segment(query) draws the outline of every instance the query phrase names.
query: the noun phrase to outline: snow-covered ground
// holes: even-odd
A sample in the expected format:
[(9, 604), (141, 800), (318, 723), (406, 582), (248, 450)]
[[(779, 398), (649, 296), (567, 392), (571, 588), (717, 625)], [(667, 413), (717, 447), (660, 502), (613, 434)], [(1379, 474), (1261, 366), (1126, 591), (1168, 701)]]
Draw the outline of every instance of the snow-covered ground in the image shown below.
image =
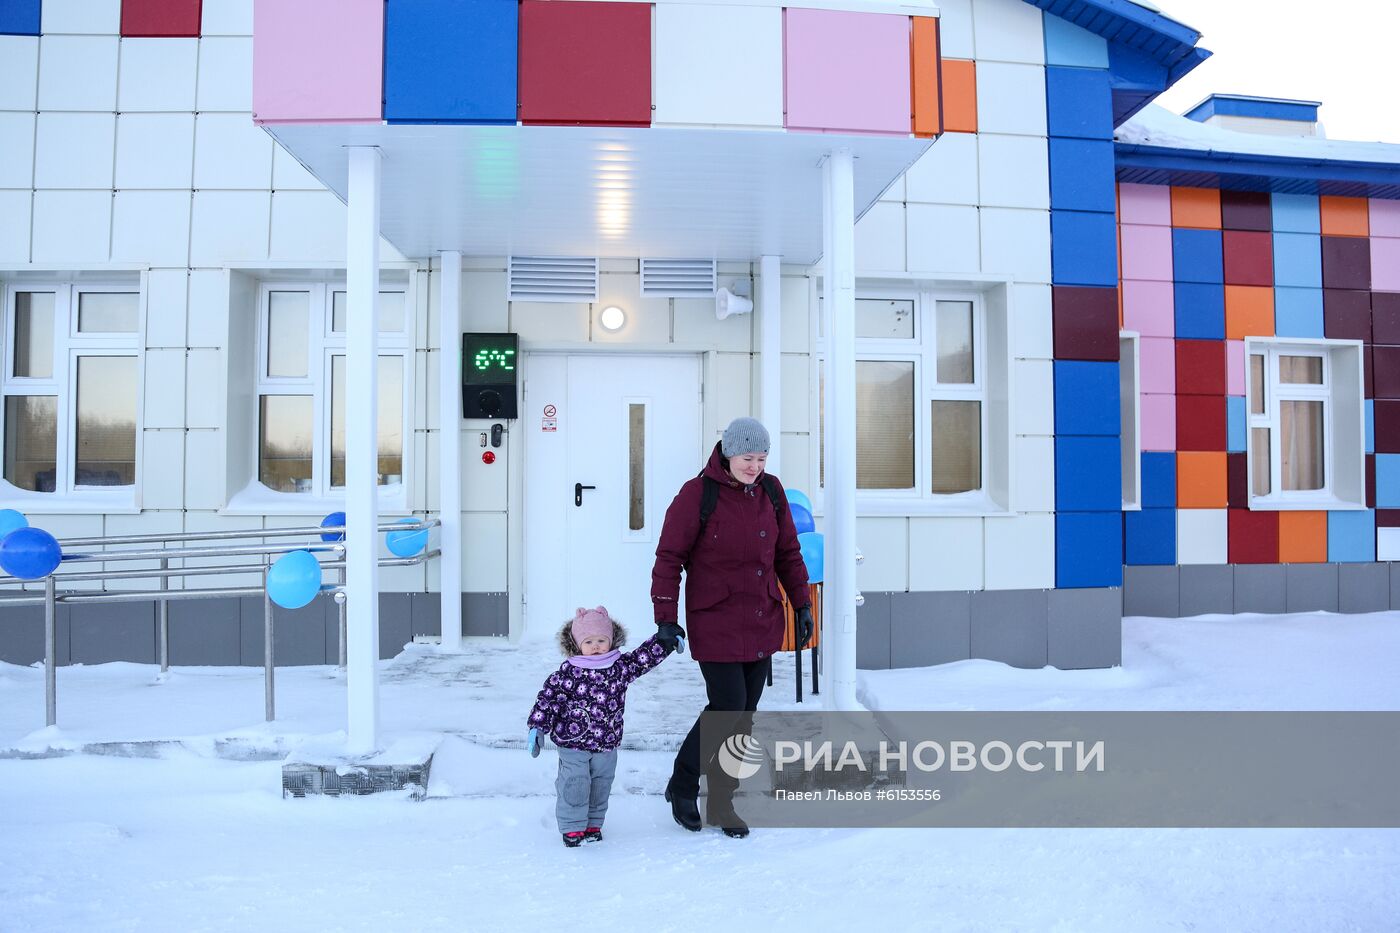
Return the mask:
[[(216, 747), (271, 754), (299, 746), (335, 747), (344, 725), (344, 683), (327, 667), (278, 670), (276, 723), (263, 724), (263, 682), (257, 669), (184, 668), (158, 683), (152, 667), (123, 664), (59, 669), (59, 729), (43, 730), (43, 670), (0, 665), (0, 755), (49, 755), (102, 743), (160, 740), (151, 759), (86, 754), (0, 759), (0, 930), (481, 930), (608, 926), (619, 931), (712, 929), (717, 924), (811, 931), (871, 926), (949, 930), (1400, 930), (1400, 830), (758, 830), (744, 842), (679, 830), (660, 796), (674, 745), (704, 701), (698, 671), (688, 656), (670, 659), (629, 691), (626, 740), (603, 843), (573, 851), (560, 846), (553, 824), (553, 757), (530, 760), (522, 748), (522, 722), (542, 679), (557, 662), (548, 645), (473, 641), (459, 658), (416, 647), (383, 665), (381, 695), (384, 741), (407, 747), (442, 739), (425, 802), (399, 797), (283, 800), (278, 760), (238, 761), (215, 757)], [(986, 661), (860, 675), (861, 701), (882, 709), (1400, 709), (1400, 612), (1362, 616), (1316, 614), (1124, 620), (1124, 667), (1103, 671), (1018, 670)], [(792, 661), (784, 658), (763, 708), (792, 707)]]

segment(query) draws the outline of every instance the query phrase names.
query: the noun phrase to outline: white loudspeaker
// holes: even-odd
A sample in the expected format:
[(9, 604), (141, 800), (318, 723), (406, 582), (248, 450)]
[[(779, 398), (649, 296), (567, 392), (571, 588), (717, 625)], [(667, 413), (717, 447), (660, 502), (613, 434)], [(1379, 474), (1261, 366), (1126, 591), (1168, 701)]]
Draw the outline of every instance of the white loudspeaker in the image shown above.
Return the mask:
[(723, 320), (734, 314), (742, 314), (752, 312), (754, 303), (749, 299), (735, 294), (726, 288), (720, 287), (717, 292), (716, 299), (716, 315), (719, 320)]

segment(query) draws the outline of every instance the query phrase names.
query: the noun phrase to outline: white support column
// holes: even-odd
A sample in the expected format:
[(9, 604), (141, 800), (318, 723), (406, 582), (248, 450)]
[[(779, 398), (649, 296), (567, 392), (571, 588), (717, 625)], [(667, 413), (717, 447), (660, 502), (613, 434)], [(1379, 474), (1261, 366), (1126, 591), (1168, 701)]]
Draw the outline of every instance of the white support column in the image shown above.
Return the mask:
[(780, 256), (764, 255), (760, 262), (759, 302), (760, 324), (760, 420), (770, 432), (771, 444), (767, 464), (767, 471), (781, 477), (781, 351), (781, 289)]
[(348, 751), (352, 754), (367, 754), (379, 749), (379, 721), (377, 667), (379, 648), (378, 599), (377, 367), (381, 155), (375, 147), (348, 147), (346, 411), (354, 414), (346, 422), (347, 635)]
[(458, 653), (461, 649), (461, 586), (462, 564), (461, 501), (461, 338), (461, 252), (445, 250), (441, 256), (439, 327), (439, 458), (440, 548), (441, 636), (440, 651)]
[(856, 697), (856, 442), (854, 225), (853, 160), (850, 150), (833, 150), (826, 161), (825, 238), (828, 247), (824, 259), (827, 423), (826, 432), (825, 494), (824, 641), (830, 661), (827, 670), (831, 707), (837, 710), (859, 709)]

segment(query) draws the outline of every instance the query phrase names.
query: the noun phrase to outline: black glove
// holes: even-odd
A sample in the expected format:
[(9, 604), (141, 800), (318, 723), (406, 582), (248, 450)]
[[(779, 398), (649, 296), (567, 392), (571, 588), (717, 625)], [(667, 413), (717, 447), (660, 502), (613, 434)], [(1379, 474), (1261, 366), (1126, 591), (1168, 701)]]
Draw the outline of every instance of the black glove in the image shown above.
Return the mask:
[(810, 606), (805, 606), (796, 610), (795, 617), (795, 634), (798, 650), (805, 648), (808, 644), (814, 632), (814, 622)]
[(668, 653), (676, 651), (683, 651), (684, 630), (676, 623), (658, 623), (657, 640)]

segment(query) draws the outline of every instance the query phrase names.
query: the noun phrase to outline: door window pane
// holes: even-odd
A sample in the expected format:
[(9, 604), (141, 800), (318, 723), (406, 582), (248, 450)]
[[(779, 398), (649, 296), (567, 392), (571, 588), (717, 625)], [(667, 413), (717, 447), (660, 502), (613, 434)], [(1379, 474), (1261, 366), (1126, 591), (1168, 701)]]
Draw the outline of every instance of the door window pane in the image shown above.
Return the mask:
[(285, 492), (312, 492), (313, 396), (261, 396), (260, 403), (259, 449), (259, 481), (270, 489)]
[(80, 292), (78, 303), (78, 331), (82, 333), (136, 333), (139, 325), (139, 295), (135, 293), (114, 293)]
[(932, 436), (932, 492), (940, 494), (967, 492), (981, 488), (981, 459), (980, 455), (981, 403), (977, 401), (957, 401), (935, 400), (932, 404), (931, 432)]
[(912, 339), (914, 335), (914, 300), (876, 299), (855, 299), (855, 329), (857, 338), (883, 338)]
[(974, 382), (973, 343), (973, 326), (972, 303), (964, 301), (938, 301), (936, 305), (937, 355), (937, 382), (943, 384), (969, 384)]
[(1265, 356), (1253, 353), (1250, 357), (1251, 400), (1251, 414), (1265, 414)]
[(1280, 402), (1280, 449), (1281, 485), (1284, 490), (1318, 490), (1324, 487), (1323, 405), (1321, 401), (1288, 401)]
[(50, 292), (18, 292), (16, 296), (13, 373), (14, 377), (51, 378), (53, 374), (54, 340), (54, 294)]
[(856, 361), (857, 487), (863, 489), (907, 489), (914, 487), (914, 362)]
[(276, 291), (269, 294), (267, 366), (267, 375), (272, 378), (305, 378), (308, 374), (309, 311), (310, 297), (307, 291)]
[[(404, 331), (405, 315), (405, 293), (398, 291), (380, 292), (378, 305), (379, 323), (378, 330), (382, 333), (398, 333)], [(344, 333), (346, 328), (348, 300), (346, 291), (335, 291), (332, 297), (332, 333)]]
[(634, 531), (644, 529), (645, 523), (645, 405), (634, 403), (629, 406), (629, 529)]
[(137, 361), (135, 357), (89, 356), (77, 359), (77, 394), (76, 455), (74, 481), (76, 486), (125, 486), (134, 484), (137, 410)]
[(1306, 356), (1291, 356), (1285, 355), (1279, 357), (1280, 375), (1280, 382), (1284, 384), (1300, 384), (1323, 385), (1323, 362), (1320, 357)]
[(36, 492), (54, 492), (56, 483), (56, 430), (57, 398), (53, 396), (10, 396), (5, 399), (4, 478), (14, 486)]
[[(403, 461), (403, 358), (399, 356), (380, 356), (378, 363), (378, 413), (377, 480), (379, 486), (402, 483)], [(332, 356), (331, 405), (331, 486), (342, 487), (346, 484), (346, 380), (345, 355)]]
[(1252, 473), (1251, 486), (1253, 496), (1268, 496), (1271, 490), (1271, 461), (1270, 428), (1251, 428)]

